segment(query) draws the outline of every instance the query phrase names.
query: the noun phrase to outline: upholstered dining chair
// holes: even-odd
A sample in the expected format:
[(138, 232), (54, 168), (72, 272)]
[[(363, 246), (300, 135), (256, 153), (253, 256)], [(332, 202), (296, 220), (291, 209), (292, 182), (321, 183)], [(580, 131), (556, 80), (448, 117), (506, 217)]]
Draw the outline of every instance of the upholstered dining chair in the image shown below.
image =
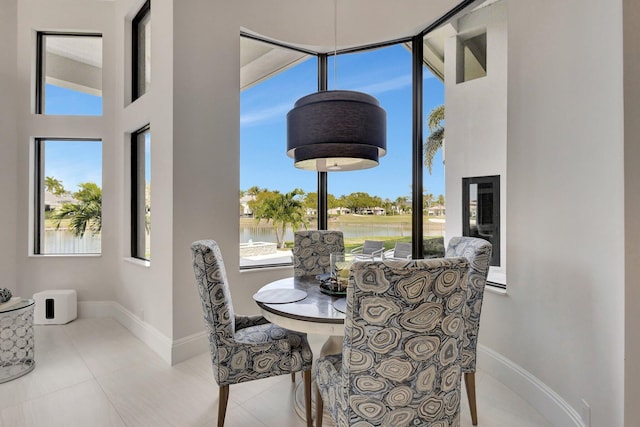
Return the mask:
[(322, 426), (323, 409), (325, 405), (336, 426), (459, 426), (461, 379), (460, 356), (462, 348), (463, 321), (462, 312), (466, 302), (466, 283), (469, 264), (465, 258), (441, 258), (424, 260), (357, 261), (352, 264), (347, 295), (345, 326), (342, 354), (325, 356), (318, 359), (315, 365), (316, 385), (316, 426)]
[(472, 424), (477, 426), (477, 411), (475, 385), (476, 359), (477, 342), (483, 297), (492, 251), (491, 243), (483, 239), (471, 237), (452, 237), (449, 242), (445, 253), (445, 257), (464, 257), (470, 262), (470, 269), (468, 277), (467, 294), (467, 307), (464, 312), (465, 331), (461, 363), (464, 376), (465, 386), (471, 414)]
[(205, 323), (209, 339), (214, 378), (219, 387), (218, 427), (224, 425), (230, 385), (279, 375), (290, 374), (294, 380), (294, 372), (303, 371), (307, 425), (312, 427), (311, 406), (311, 370), (313, 356), (305, 334), (291, 331), (270, 323), (261, 316), (241, 316), (234, 313), (227, 277), (220, 249), (214, 240), (201, 240), (193, 243), (191, 247), (194, 272), (202, 306)]
[(344, 239), (342, 231), (330, 230), (305, 230), (294, 232), (294, 246), (292, 252), (293, 256), (294, 276), (318, 275), (330, 272), (330, 253), (344, 253)]

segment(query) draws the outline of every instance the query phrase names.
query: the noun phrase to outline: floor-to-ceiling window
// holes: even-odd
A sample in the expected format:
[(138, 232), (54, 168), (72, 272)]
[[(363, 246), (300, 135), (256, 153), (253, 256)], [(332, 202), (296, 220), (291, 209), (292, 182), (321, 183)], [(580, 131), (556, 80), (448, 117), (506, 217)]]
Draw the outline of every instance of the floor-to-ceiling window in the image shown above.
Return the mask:
[[(242, 36), (241, 45), (240, 178), (240, 213), (240, 267), (256, 267), (291, 263), (291, 246), (293, 229), (316, 228), (316, 174), (294, 168), (292, 159), (286, 156), (286, 115), (298, 98), (317, 91), (317, 58), (299, 52), (248, 38)], [(286, 204), (287, 210), (278, 209)]]

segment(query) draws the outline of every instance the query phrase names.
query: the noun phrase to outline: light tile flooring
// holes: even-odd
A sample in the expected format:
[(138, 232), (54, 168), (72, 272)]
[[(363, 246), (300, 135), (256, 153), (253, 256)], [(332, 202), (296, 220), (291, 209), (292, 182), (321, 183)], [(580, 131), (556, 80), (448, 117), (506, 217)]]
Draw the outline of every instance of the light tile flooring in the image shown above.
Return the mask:
[[(41, 426), (51, 427), (140, 426), (158, 427), (165, 426), (215, 426), (217, 418), (218, 388), (213, 379), (208, 354), (202, 354), (172, 367), (168, 366), (152, 351), (113, 319), (76, 319), (67, 325), (35, 326), (36, 354), (36, 367), (34, 371), (18, 379), (0, 385), (0, 427)], [(225, 426), (251, 427), (255, 426), (300, 427), (306, 425), (295, 413), (292, 402), (293, 388), (289, 375), (231, 386)], [(514, 393), (488, 375), (478, 372), (476, 376), (480, 427), (529, 427), (550, 426), (540, 415)], [(461, 426), (471, 426), (466, 399), (463, 389)], [(324, 336), (309, 336), (315, 354), (319, 354)]]

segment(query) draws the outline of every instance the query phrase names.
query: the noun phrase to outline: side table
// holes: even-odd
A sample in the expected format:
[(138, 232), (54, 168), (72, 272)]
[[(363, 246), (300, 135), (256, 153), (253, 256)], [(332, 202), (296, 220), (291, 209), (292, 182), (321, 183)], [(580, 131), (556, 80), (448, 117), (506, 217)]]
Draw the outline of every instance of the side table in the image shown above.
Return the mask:
[(33, 323), (34, 299), (22, 299), (18, 302), (11, 305), (5, 305), (5, 308), (0, 308), (0, 383), (6, 382), (15, 379), (35, 369)]

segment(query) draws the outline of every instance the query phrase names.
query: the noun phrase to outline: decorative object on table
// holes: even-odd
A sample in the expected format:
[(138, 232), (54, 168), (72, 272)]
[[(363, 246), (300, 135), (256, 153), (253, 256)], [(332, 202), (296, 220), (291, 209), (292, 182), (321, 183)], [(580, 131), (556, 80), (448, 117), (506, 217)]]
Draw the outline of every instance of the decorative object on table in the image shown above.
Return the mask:
[(345, 292), (349, 283), (349, 277), (351, 265), (355, 260), (356, 258), (353, 254), (347, 253), (330, 253), (331, 275), (331, 284), (335, 286), (335, 292)]
[(193, 267), (209, 340), (214, 378), (219, 387), (218, 427), (224, 425), (230, 385), (279, 375), (290, 374), (295, 381), (295, 372), (302, 371), (304, 380), (305, 403), (307, 426), (312, 426), (311, 405), (311, 371), (313, 355), (305, 334), (287, 330), (269, 322), (263, 316), (241, 316), (234, 313), (228, 281), (221, 252), (216, 242), (212, 240), (195, 241), (191, 246)]
[(346, 313), (346, 307), (347, 301), (346, 303), (346, 298), (339, 298), (333, 302), (333, 305), (334, 309), (342, 313)]
[(252, 296), (255, 301), (267, 304), (280, 304), (296, 302), (302, 300), (307, 297), (307, 292), (299, 289), (290, 289), (284, 288), (282, 289), (273, 289), (261, 291)]
[(33, 296), (35, 303), (34, 324), (65, 324), (77, 319), (77, 294), (76, 290), (70, 289), (62, 289), (60, 290), (52, 290), (35, 293)]
[[(379, 157), (386, 155), (386, 111), (381, 108), (377, 99), (370, 95), (360, 92), (341, 90), (325, 90), (302, 97), (295, 103), (294, 107), (287, 115), (287, 155), (293, 158), (297, 168), (322, 172), (359, 170), (378, 166)], [(337, 0), (334, 2), (334, 75), (337, 61)]]
[(8, 301), (12, 298), (12, 292), (7, 288), (0, 288), (0, 303), (4, 303)]
[(294, 247), (292, 251), (293, 258), (294, 276), (312, 276), (330, 272), (330, 254), (334, 252), (344, 252), (344, 239), (342, 231), (332, 230), (304, 230), (294, 232)]
[(374, 425), (391, 426), (433, 426), (437, 425), (458, 426), (460, 418), (461, 369), (459, 364), (464, 332), (463, 311), (466, 307), (466, 293), (464, 287), (470, 264), (464, 257), (457, 258), (407, 261), (401, 269), (393, 267), (398, 263), (382, 261), (354, 262), (351, 272), (352, 277), (347, 302), (343, 347), (342, 353), (327, 355), (318, 359), (314, 365), (316, 382), (316, 426), (322, 426), (323, 408), (325, 404), (336, 426)]
[(490, 261), (492, 256), (492, 245), (487, 240), (471, 237), (452, 237), (446, 249), (446, 257), (465, 257), (470, 263), (467, 288), (467, 304), (468, 310), (465, 310), (464, 325), (465, 336), (461, 362), (473, 425), (477, 425), (477, 411), (475, 389), (476, 351), (484, 289), (486, 284)]

